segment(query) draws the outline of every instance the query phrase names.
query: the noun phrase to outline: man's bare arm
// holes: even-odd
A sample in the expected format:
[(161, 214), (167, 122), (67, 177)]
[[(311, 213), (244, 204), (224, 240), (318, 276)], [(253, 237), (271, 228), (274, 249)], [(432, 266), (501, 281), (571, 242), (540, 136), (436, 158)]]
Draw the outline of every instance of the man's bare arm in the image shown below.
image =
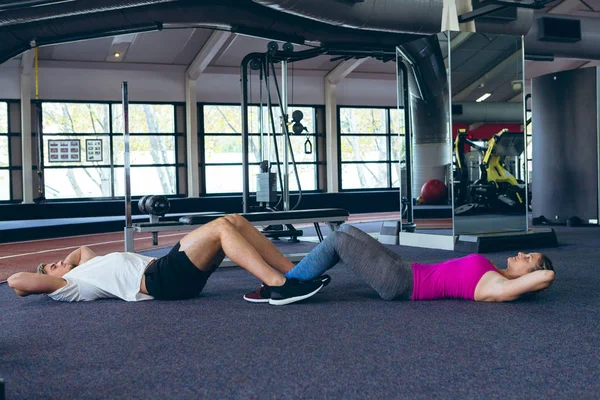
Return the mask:
[(86, 246), (82, 246), (69, 254), (64, 260), (65, 263), (70, 264), (77, 266), (86, 262), (97, 256), (91, 249)]
[(47, 275), (25, 272), (19, 272), (9, 277), (7, 281), (8, 285), (20, 296), (27, 296), (31, 294), (44, 294), (51, 293), (65, 286), (68, 283), (64, 279)]

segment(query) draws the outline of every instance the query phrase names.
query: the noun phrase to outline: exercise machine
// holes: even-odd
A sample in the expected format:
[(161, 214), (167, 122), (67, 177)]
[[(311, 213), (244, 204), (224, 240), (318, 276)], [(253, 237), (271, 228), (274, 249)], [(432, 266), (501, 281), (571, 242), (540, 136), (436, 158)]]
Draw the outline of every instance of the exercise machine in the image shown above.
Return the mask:
[[(291, 123), (288, 112), (288, 59), (277, 57), (279, 46), (277, 42), (269, 42), (266, 53), (251, 53), (242, 60), (242, 91), (243, 95), (242, 110), (244, 169), (244, 214), (251, 211), (262, 212), (270, 211), (275, 212), (296, 210), (302, 198), (302, 189), (290, 135), (299, 135), (308, 130), (302, 123), (303, 113), (299, 110), (293, 111)], [(252, 71), (257, 71), (257, 75), (260, 95), (258, 110), (258, 128), (260, 137), (258, 149), (259, 170), (256, 176), (257, 181), (256, 206), (248, 205), (248, 183), (249, 178), (247, 138), (248, 134), (249, 106), (248, 93), (251, 97)], [(265, 227), (261, 232), (267, 236), (276, 238), (289, 237), (289, 242), (298, 242), (298, 236), (302, 236), (303, 232), (297, 229), (291, 224), (276, 224)], [(298, 198), (295, 205), (291, 206), (289, 185), (290, 173), (290, 160), (298, 189)], [(305, 144), (305, 153), (311, 154), (313, 146), (307, 134)], [(285, 43), (282, 50), (286, 53), (295, 53), (292, 43)], [(275, 65), (281, 63), (281, 87), (277, 76)], [(279, 111), (279, 120), (275, 121), (274, 104), (277, 104)], [(263, 121), (265, 105), (267, 109), (267, 123)], [(273, 90), (276, 94), (276, 102), (272, 97)], [(292, 103), (293, 101), (293, 76), (292, 78)], [(278, 183), (282, 195), (278, 195)], [(266, 93), (265, 102), (262, 94)], [(281, 161), (280, 151), (284, 157)], [(265, 134), (267, 138), (265, 150)]]
[[(464, 215), (478, 211), (497, 211), (508, 212), (513, 211), (521, 213), (526, 210), (526, 188), (524, 182), (518, 180), (508, 171), (506, 163), (506, 157), (518, 157), (524, 152), (524, 132), (510, 132), (505, 128), (486, 142), (473, 140), (467, 133), (465, 129), (459, 129), (455, 142), (454, 151), (456, 160), (455, 193), (455, 215)], [(469, 176), (469, 165), (464, 151), (467, 144), (481, 154), (480, 173), (480, 178), (472, 182)]]
[[(149, 222), (132, 223), (134, 232), (147, 232), (152, 233), (153, 245), (158, 245), (158, 232), (178, 230), (192, 230), (228, 214), (217, 212), (202, 212), (181, 216), (177, 221), (170, 217), (166, 220), (162, 220), (172, 208), (167, 197), (160, 195), (148, 195), (142, 197), (138, 202), (138, 208), (142, 214), (149, 214)], [(319, 240), (324, 240), (319, 223), (327, 223), (331, 231), (336, 230), (340, 225), (348, 220), (349, 214), (347, 210), (336, 208), (329, 209), (297, 210), (285, 212), (262, 212), (240, 213), (255, 226), (261, 226), (277, 224), (308, 223), (313, 223)], [(274, 237), (274, 234), (267, 234), (268, 237)], [(303, 231), (297, 231), (300, 237)], [(281, 235), (287, 236), (286, 232)]]

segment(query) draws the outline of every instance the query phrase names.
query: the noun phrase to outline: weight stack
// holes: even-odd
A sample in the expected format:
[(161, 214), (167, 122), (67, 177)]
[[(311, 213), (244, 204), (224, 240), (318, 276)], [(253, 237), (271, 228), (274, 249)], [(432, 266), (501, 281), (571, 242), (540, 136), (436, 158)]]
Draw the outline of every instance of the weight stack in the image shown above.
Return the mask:
[(257, 184), (256, 201), (260, 203), (273, 203), (277, 201), (277, 190), (276, 173), (268, 172), (262, 173), (257, 173)]

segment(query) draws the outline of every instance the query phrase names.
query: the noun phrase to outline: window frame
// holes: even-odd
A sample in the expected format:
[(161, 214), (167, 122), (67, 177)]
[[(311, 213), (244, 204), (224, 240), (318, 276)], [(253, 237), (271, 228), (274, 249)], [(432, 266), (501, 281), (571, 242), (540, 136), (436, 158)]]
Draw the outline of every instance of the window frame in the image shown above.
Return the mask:
[[(337, 138), (338, 144), (337, 148), (338, 156), (338, 187), (340, 192), (373, 191), (396, 190), (400, 190), (401, 182), (399, 181), (398, 186), (393, 186), (393, 175), (392, 168), (395, 163), (399, 163), (401, 160), (394, 160), (392, 153), (392, 137), (397, 136), (400, 141), (405, 140), (405, 133), (392, 133), (392, 121), (391, 110), (397, 110), (402, 113), (405, 108), (401, 107), (352, 105), (337, 105)], [(342, 141), (343, 137), (386, 137), (386, 160), (374, 161), (342, 161)], [(385, 110), (386, 126), (386, 133), (342, 133), (341, 120), (341, 113), (342, 109)], [(387, 187), (354, 188), (343, 188), (343, 165), (367, 165), (369, 164), (386, 164), (387, 174)]]
[[(46, 202), (59, 202), (79, 200), (84, 201), (96, 201), (121, 199), (125, 196), (116, 195), (115, 190), (116, 177), (115, 169), (124, 168), (124, 164), (115, 164), (114, 141), (114, 137), (122, 137), (124, 133), (114, 132), (114, 128), (113, 105), (122, 105), (122, 102), (114, 101), (76, 100), (38, 100), (41, 107), (41, 118), (40, 125), (43, 130), (43, 107), (44, 103), (72, 104), (98, 104), (107, 106), (109, 118), (108, 132), (103, 133), (77, 132), (72, 134), (80, 137), (91, 136), (97, 136), (108, 137), (109, 141), (109, 146), (110, 162), (108, 165), (92, 166), (80, 165), (82, 166), (52, 166), (48, 167), (44, 161), (44, 148), (41, 149), (42, 168), (43, 174), (48, 169), (54, 170), (61, 169), (79, 169), (94, 168), (111, 169), (111, 195), (107, 196), (78, 197), (74, 198), (64, 197), (58, 198), (46, 199)], [(179, 150), (178, 137), (185, 137), (185, 133), (178, 133), (179, 128), (177, 117), (177, 107), (185, 106), (185, 103), (179, 102), (151, 101), (135, 101), (129, 103), (130, 106), (139, 104), (160, 105), (168, 105), (173, 107), (174, 128), (174, 132), (170, 133), (163, 132), (153, 133), (130, 133), (130, 136), (166, 136), (173, 137), (174, 141), (174, 163), (164, 164), (141, 164), (131, 165), (131, 169), (142, 167), (173, 167), (175, 170), (175, 181), (174, 194), (165, 194), (166, 197), (171, 198), (185, 197), (180, 192), (181, 185), (178, 172), (179, 168), (186, 167), (186, 162), (181, 163), (177, 162)], [(60, 133), (45, 133), (41, 131), (43, 141), (45, 137), (60, 136), (67, 136), (70, 134)], [(131, 198), (136, 199), (143, 197), (143, 195), (132, 195)], [(44, 179), (44, 187), (47, 183)]]
[(14, 198), (14, 193), (12, 181), (13, 177), (13, 171), (17, 170), (21, 170), (21, 167), (14, 167), (12, 163), (12, 138), (20, 135), (12, 132), (12, 127), (10, 111), (10, 107), (12, 103), (18, 103), (18, 101), (7, 99), (0, 99), (0, 104), (4, 104), (6, 113), (6, 133), (0, 133), (0, 137), (6, 137), (7, 143), (7, 148), (8, 162), (7, 166), (0, 166), (0, 171), (8, 171), (8, 195), (9, 193), (8, 199), (4, 200), (0, 199), (0, 204), (8, 204), (17, 202)]
[[(200, 155), (198, 168), (199, 167), (201, 178), (201, 193), (206, 197), (239, 195), (244, 191), (234, 192), (217, 192), (208, 193), (206, 187), (206, 167), (231, 166), (243, 166), (243, 162), (235, 163), (215, 163), (206, 161), (206, 137), (241, 137), (241, 134), (231, 133), (205, 133), (205, 129), (204, 106), (232, 106), (239, 107), (241, 116), (241, 103), (213, 102), (198, 102), (198, 127)], [(317, 119), (317, 110), (324, 107), (323, 105), (313, 104), (289, 104), (287, 108), (312, 108), (313, 115), (312, 116), (315, 127), (315, 132), (309, 134), (313, 143), (313, 152), (315, 155), (315, 161), (311, 162), (301, 161), (295, 163), (299, 166), (302, 165), (314, 165), (314, 190), (310, 190), (302, 189), (302, 193), (316, 193), (324, 191), (318, 186), (320, 176), (319, 165), (323, 165), (325, 162), (319, 162), (319, 137), (325, 137), (325, 132), (318, 132), (319, 126)], [(260, 138), (260, 134), (249, 132), (249, 139), (253, 137)], [(248, 103), (248, 107), (259, 107), (261, 103), (253, 103)], [(249, 162), (249, 167), (256, 167), (261, 163), (257, 162)], [(290, 190), (290, 194), (297, 194), (299, 190)], [(271, 107), (279, 107), (276, 103)], [(302, 134), (303, 138), (308, 135)], [(264, 103), (263, 107), (268, 107)]]

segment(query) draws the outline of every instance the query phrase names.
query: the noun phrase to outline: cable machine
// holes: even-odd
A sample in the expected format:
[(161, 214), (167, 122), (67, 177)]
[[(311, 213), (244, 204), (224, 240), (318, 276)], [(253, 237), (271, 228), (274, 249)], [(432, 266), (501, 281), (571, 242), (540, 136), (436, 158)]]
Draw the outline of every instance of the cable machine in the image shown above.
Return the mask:
[[(280, 51), (277, 42), (269, 42), (266, 53), (249, 53), (243, 60), (241, 64), (242, 106), (242, 151), (243, 173), (243, 212), (247, 213), (255, 210), (284, 211), (294, 210), (298, 207), (302, 198), (302, 190), (291, 142), (290, 135), (299, 135), (308, 131), (301, 122), (303, 116), (300, 110), (293, 111), (291, 123), (288, 114), (287, 96), (288, 90), (288, 68), (289, 64), (323, 55), (333, 55), (331, 62), (356, 58), (374, 57), (383, 61), (396, 61), (396, 49), (382, 50), (340, 49), (321, 47), (298, 51), (294, 51), (292, 43), (285, 43)], [(256, 200), (258, 207), (250, 205), (249, 129), (249, 112), (252, 90), (252, 74), (255, 70), (259, 84), (259, 126), (260, 142), (258, 154), (260, 155), (260, 171), (257, 175), (257, 187)], [(289, 155), (298, 187), (298, 201), (290, 208), (289, 191)], [(410, 137), (410, 125), (408, 121), (408, 87), (406, 83), (401, 94), (404, 99), (406, 118), (406, 139), (408, 148)], [(406, 228), (413, 228), (412, 204), (407, 206), (406, 201), (401, 200), (400, 210), (408, 219)], [(273, 111), (274, 102), (271, 96), (271, 88), (274, 87), (281, 116), (280, 121), (276, 122)], [(313, 146), (308, 135), (304, 144), (304, 153), (312, 154)], [(263, 123), (263, 106), (265, 102), (268, 109), (268, 124)], [(281, 90), (276, 73), (275, 64), (281, 64)], [(269, 147), (265, 156), (263, 137), (266, 133)], [(407, 80), (408, 77), (403, 65), (398, 67)], [(278, 137), (283, 138), (283, 149), (278, 148)], [(283, 150), (283, 162), (280, 161), (280, 150)], [(278, 196), (277, 183), (283, 192)], [(263, 103), (263, 92), (266, 92), (266, 98)], [(274, 165), (277, 172), (271, 171)]]
[[(302, 199), (302, 188), (291, 140), (291, 134), (299, 135), (306, 131), (305, 153), (312, 154), (313, 148), (307, 129), (302, 123), (303, 113), (299, 110), (293, 111), (291, 123), (288, 112), (288, 91), (289, 87), (288, 70), (289, 62), (295, 61), (293, 44), (289, 43), (283, 45), (283, 51), (279, 51), (279, 45), (275, 42), (269, 42), (266, 53), (252, 53), (246, 56), (242, 62), (242, 143), (244, 180), (243, 185), (243, 212), (256, 211), (289, 211), (297, 209)], [(259, 164), (260, 171), (257, 175), (257, 184), (256, 201), (259, 205), (250, 210), (249, 199), (249, 125), (249, 98), (252, 94), (252, 71), (256, 71), (259, 87), (258, 125), (259, 141), (258, 155), (260, 159)], [(297, 230), (290, 224), (270, 226), (263, 231), (265, 235), (280, 237), (289, 236), (291, 241), (296, 242), (302, 231)], [(298, 189), (298, 198), (295, 204), (291, 206), (289, 185), (290, 175), (290, 160)], [(277, 75), (275, 64), (281, 64), (281, 87)], [(280, 116), (278, 122), (273, 109), (276, 103)], [(267, 124), (263, 121), (265, 114), (264, 110), (267, 106)], [(292, 103), (293, 101), (293, 68), (292, 70)], [(272, 98), (273, 88), (276, 94), (276, 99)], [(277, 185), (281, 189), (281, 195), (278, 195)], [(265, 152), (265, 141), (269, 150)], [(262, 93), (266, 93), (265, 100)]]

